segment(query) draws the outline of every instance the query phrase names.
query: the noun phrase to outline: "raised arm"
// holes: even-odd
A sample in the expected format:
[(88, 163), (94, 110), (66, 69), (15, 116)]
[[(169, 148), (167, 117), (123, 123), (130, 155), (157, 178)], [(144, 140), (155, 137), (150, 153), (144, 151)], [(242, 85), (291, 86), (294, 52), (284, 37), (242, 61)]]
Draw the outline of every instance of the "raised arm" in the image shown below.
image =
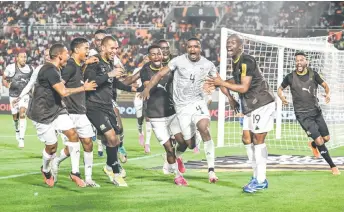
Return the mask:
[(161, 79), (163, 77), (168, 74), (171, 70), (168, 66), (165, 66), (152, 77), (149, 83), (146, 83), (145, 88), (143, 91), (141, 97), (142, 95), (143, 100), (145, 100), (149, 99), (150, 95), (150, 91), (154, 86), (158, 84), (158, 83)]

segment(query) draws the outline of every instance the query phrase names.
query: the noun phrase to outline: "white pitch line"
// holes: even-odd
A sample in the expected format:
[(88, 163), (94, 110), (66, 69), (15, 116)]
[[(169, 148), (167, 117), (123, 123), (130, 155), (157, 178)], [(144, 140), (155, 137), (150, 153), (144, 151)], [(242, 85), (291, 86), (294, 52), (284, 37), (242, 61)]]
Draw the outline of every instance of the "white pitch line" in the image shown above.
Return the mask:
[[(12, 175), (0, 177), (0, 180), (16, 178), (30, 175), (40, 174), (42, 172), (31, 172), (27, 173), (15, 175)], [(128, 161), (133, 161), (145, 159), (152, 158), (163, 155), (161, 154), (153, 154), (155, 155), (151, 155), (139, 157), (133, 158), (129, 158)], [(95, 166), (105, 165), (105, 162), (101, 163), (96, 163), (92, 165)], [(61, 168), (63, 169), (58, 169), (61, 170), (67, 170), (71, 168)], [(80, 168), (83, 168), (83, 166), (80, 166)]]

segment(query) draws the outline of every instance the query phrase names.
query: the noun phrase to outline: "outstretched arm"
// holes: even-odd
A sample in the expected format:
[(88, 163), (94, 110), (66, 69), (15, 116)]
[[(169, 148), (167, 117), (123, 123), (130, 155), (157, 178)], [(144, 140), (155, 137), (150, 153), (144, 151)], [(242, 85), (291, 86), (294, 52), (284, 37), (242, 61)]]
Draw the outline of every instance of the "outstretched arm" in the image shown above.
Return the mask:
[(145, 85), (145, 87), (144, 92), (143, 90), (141, 97), (142, 95), (143, 100), (145, 100), (149, 99), (150, 95), (150, 91), (154, 86), (158, 84), (158, 83), (161, 79), (163, 77), (171, 71), (169, 67), (167, 66), (165, 67), (164, 67), (159, 71), (151, 78), (150, 82)]

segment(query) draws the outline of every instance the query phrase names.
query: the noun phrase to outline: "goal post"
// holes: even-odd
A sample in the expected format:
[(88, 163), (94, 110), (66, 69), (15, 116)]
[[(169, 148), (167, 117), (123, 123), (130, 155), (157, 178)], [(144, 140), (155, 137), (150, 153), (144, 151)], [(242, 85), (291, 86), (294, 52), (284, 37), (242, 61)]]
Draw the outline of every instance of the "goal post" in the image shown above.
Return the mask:
[[(220, 75), (223, 80), (231, 76), (231, 58), (227, 58), (226, 41), (229, 35), (236, 34), (242, 37), (245, 52), (255, 57), (259, 67), (274, 93), (276, 98), (275, 126), (273, 131), (268, 133), (267, 139), (271, 147), (294, 150), (304, 150), (308, 149), (307, 142), (310, 140), (297, 122), (293, 109), (292, 100), (289, 88), (285, 89), (284, 93), (290, 103), (285, 107), (277, 96), (277, 90), (285, 76), (295, 70), (295, 52), (302, 51), (306, 53), (309, 61), (309, 66), (314, 70), (321, 74), (329, 85), (331, 90), (331, 103), (325, 104), (323, 95), (325, 90), (318, 88), (319, 102), (330, 131), (331, 141), (326, 145), (330, 148), (335, 148), (340, 146), (344, 146), (344, 78), (338, 77), (338, 73), (344, 73), (344, 53), (338, 50), (331, 44), (327, 42), (328, 36), (309, 38), (286, 38), (262, 36), (241, 33), (227, 28), (221, 28), (221, 35), (220, 66)], [(241, 134), (242, 128), (239, 123), (240, 118), (235, 116), (228, 105), (228, 101), (223, 94), (219, 90), (218, 117), (218, 137), (217, 146), (237, 146), (242, 145), (241, 138)], [(234, 96), (238, 96), (236, 92), (231, 92)]]

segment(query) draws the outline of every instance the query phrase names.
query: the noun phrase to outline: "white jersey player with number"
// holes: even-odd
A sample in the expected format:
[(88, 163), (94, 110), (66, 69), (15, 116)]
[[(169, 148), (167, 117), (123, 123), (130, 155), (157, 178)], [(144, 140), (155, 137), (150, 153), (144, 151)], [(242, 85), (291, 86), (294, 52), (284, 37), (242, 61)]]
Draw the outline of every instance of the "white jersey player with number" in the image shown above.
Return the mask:
[(215, 154), (214, 143), (211, 138), (209, 130), (210, 120), (210, 116), (205, 98), (206, 95), (203, 88), (206, 79), (217, 75), (217, 71), (215, 65), (210, 61), (200, 55), (201, 49), (200, 39), (192, 38), (187, 41), (187, 54), (184, 54), (175, 58), (170, 61), (167, 67), (165, 67), (154, 76), (146, 87), (142, 95), (144, 100), (145, 99), (149, 98), (149, 92), (152, 87), (158, 83), (161, 78), (170, 72), (173, 72), (174, 76), (173, 81), (173, 97), (174, 105), (184, 139), (190, 148), (195, 148), (195, 134), (197, 129), (199, 130), (203, 141), (204, 141), (204, 149), (208, 165), (208, 169), (209, 181), (214, 184), (218, 179), (215, 174), (214, 169), (214, 160)]

